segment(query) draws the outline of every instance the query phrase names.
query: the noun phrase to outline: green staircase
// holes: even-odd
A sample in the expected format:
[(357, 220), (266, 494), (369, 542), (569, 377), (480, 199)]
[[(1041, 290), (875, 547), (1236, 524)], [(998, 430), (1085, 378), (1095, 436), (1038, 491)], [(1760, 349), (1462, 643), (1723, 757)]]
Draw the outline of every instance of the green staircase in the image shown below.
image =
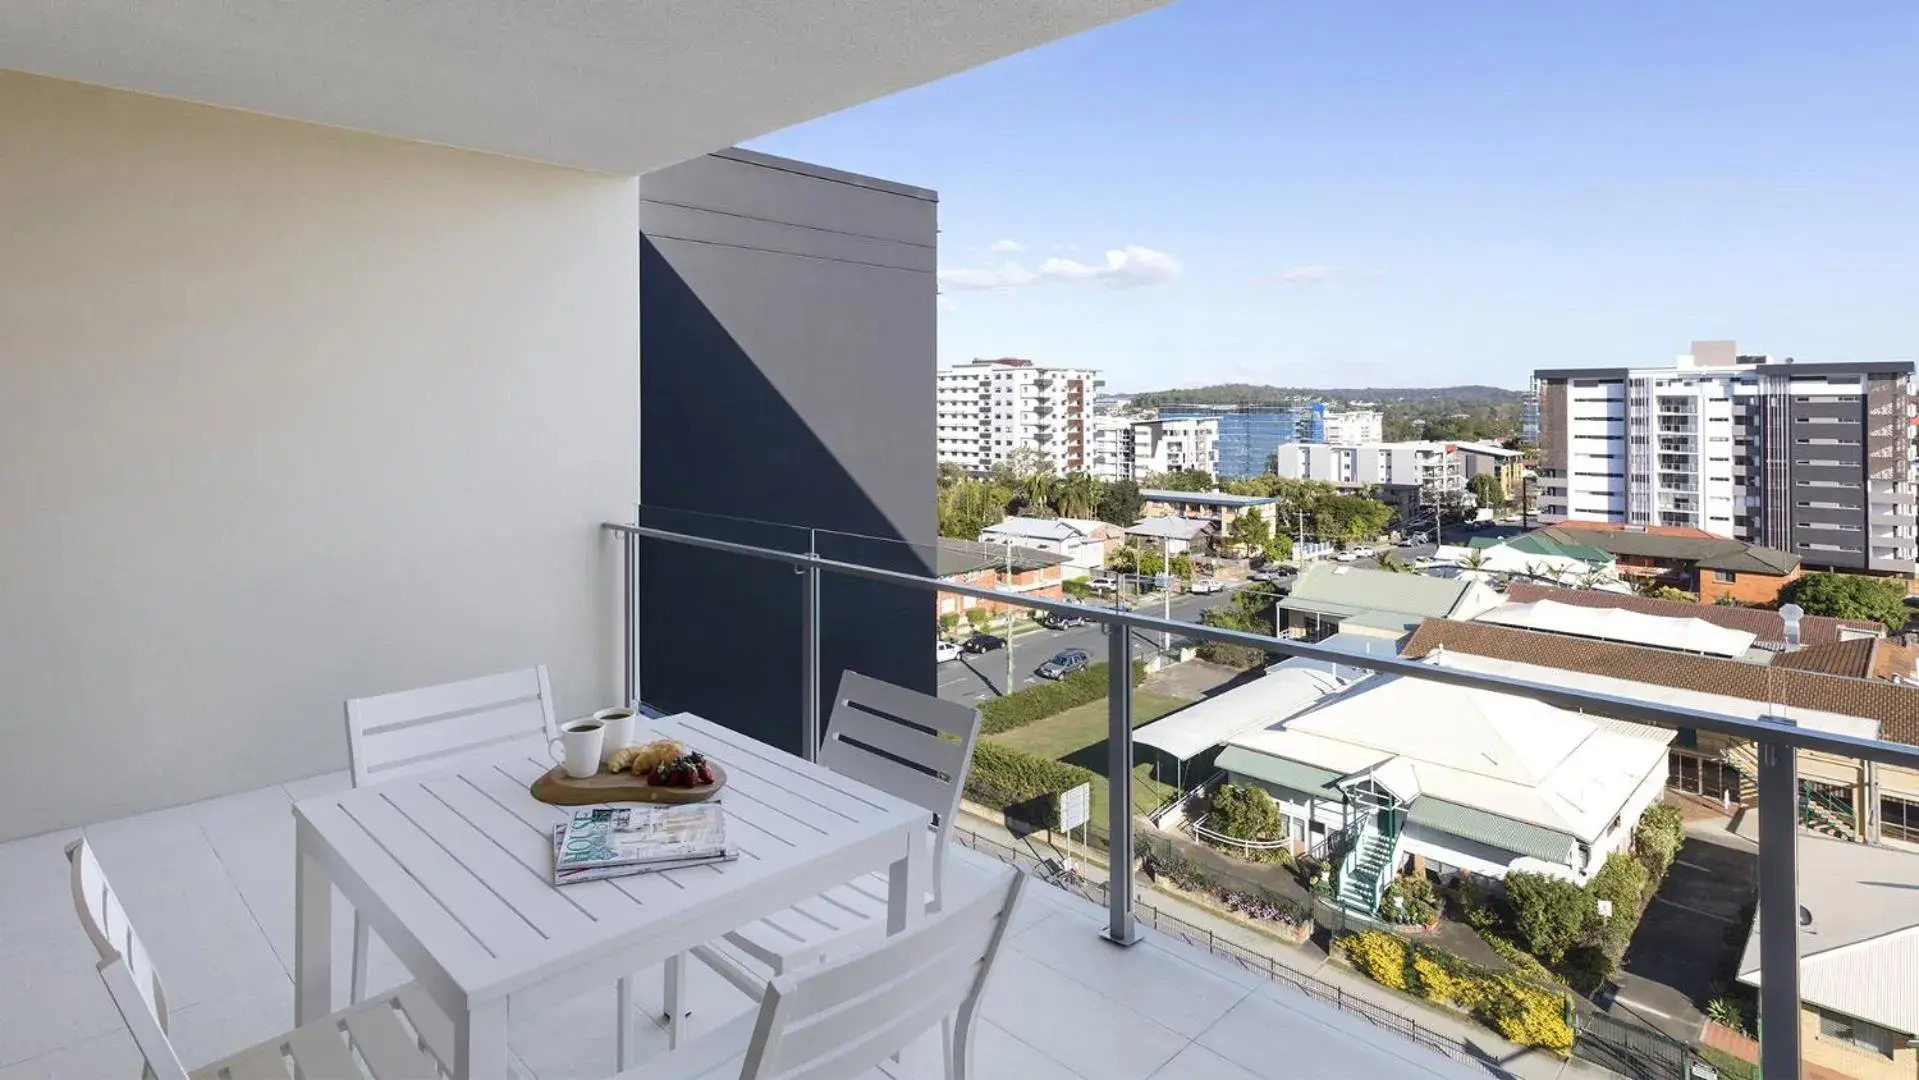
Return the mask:
[(1335, 898), (1340, 906), (1370, 917), (1376, 913), (1380, 898), (1395, 860), (1398, 844), (1397, 837), (1383, 834), (1369, 822), (1361, 827), (1353, 847), (1342, 862), (1338, 888)]

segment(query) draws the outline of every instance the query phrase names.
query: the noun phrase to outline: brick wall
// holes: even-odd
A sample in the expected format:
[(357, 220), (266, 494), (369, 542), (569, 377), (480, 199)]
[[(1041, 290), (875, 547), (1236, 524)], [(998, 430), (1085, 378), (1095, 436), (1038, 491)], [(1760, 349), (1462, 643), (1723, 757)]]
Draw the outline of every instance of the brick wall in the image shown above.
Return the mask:
[(1784, 586), (1800, 577), (1803, 572), (1797, 568), (1785, 576), (1734, 572), (1732, 583), (1717, 580), (1714, 571), (1703, 569), (1697, 571), (1697, 590), (1701, 604), (1714, 604), (1722, 597), (1729, 597), (1745, 605), (1770, 605), (1776, 603)]

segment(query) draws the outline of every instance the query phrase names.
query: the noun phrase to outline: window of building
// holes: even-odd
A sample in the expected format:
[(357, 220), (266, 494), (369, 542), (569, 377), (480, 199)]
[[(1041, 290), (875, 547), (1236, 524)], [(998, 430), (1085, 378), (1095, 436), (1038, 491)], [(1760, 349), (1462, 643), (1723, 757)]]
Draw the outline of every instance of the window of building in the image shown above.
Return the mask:
[(1881, 796), (1881, 821), (1883, 838), (1902, 842), (1919, 844), (1919, 802), (1893, 796)]
[(1819, 1034), (1821, 1038), (1879, 1054), (1891, 1059), (1896, 1045), (1896, 1035), (1887, 1028), (1823, 1009), (1817, 1009), (1819, 1020)]
[(1713, 582), (1720, 584), (1734, 584), (1736, 581), (1736, 573), (1716, 569), (1711, 571), (1711, 578)]

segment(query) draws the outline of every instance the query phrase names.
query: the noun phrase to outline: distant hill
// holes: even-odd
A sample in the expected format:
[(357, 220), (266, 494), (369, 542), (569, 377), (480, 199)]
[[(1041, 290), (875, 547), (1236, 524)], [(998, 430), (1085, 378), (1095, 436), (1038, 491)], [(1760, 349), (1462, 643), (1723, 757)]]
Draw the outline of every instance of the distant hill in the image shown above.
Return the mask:
[(1149, 391), (1130, 395), (1135, 404), (1149, 407), (1205, 404), (1230, 405), (1281, 403), (1304, 400), (1325, 400), (1335, 402), (1359, 401), (1413, 405), (1444, 402), (1500, 404), (1518, 402), (1523, 396), (1521, 391), (1481, 385), (1440, 387), (1306, 388), (1233, 383), (1190, 388)]

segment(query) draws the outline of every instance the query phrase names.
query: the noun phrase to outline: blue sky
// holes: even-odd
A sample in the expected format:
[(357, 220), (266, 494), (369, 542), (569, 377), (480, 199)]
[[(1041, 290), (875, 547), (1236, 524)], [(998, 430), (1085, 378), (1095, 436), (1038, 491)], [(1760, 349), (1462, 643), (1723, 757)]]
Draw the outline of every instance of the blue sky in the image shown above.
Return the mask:
[(1241, 380), (1296, 385), (1524, 385), (1533, 366), (1663, 364), (1695, 338), (1735, 337), (1745, 349), (1812, 360), (1913, 358), (1919, 342), (1919, 3), (1682, 0), (1678, 3), (1534, 4), (1394, 0), (1353, 5), (1248, 0), (1181, 0), (1151, 13), (758, 140), (753, 147), (940, 191), (941, 363), (1002, 354), (1104, 369), (1117, 390)]

